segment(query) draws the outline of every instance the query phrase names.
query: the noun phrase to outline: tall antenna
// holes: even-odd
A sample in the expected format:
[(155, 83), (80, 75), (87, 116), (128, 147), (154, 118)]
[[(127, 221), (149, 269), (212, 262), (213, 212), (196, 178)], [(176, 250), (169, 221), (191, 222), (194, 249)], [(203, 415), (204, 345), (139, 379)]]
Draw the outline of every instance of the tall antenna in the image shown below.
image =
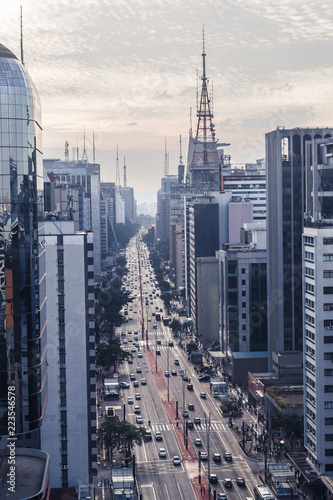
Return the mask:
[(23, 66), (24, 64), (23, 45), (23, 21), (22, 8), (22, 4), (20, 7), (20, 22), (21, 36), (20, 40), (21, 52), (21, 62)]
[(65, 144), (65, 161), (68, 162), (69, 160), (69, 143), (66, 139)]
[(164, 177), (167, 177), (169, 174), (169, 154), (167, 152), (167, 148), (166, 135), (165, 137), (165, 151), (164, 168)]
[(85, 126), (84, 128), (84, 142), (83, 146), (82, 161), (84, 162), (88, 162), (88, 156), (86, 151), (85, 136)]
[(212, 79), (211, 86), (211, 109), (212, 117), (214, 117), (214, 92), (213, 85), (213, 81)]
[(93, 133), (93, 162), (94, 164), (96, 160), (95, 151), (96, 153), (95, 148), (95, 139), (94, 130)]
[(123, 185), (125, 187), (127, 187), (127, 183), (126, 168), (127, 168), (125, 162), (125, 156), (124, 158), (124, 163), (123, 172), (124, 170)]
[(120, 177), (119, 164), (118, 147), (118, 142), (117, 144), (116, 161), (116, 186), (120, 186)]
[(190, 106), (190, 127), (189, 134), (191, 138), (192, 136), (192, 109)]
[(180, 140), (179, 138), (180, 147), (180, 151), (179, 160), (180, 164), (183, 164), (182, 148), (182, 142), (181, 133), (180, 136)]
[(196, 110), (198, 113), (198, 109), (199, 103), (198, 105), (199, 99), (199, 85), (198, 81), (199, 79), (198, 72), (198, 68), (196, 71)]

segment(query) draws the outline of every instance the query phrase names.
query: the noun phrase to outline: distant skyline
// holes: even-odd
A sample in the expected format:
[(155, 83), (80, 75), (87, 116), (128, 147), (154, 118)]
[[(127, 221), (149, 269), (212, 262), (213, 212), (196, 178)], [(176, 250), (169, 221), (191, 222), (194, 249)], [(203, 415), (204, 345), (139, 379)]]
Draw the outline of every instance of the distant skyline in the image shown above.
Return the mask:
[(264, 156), (264, 134), (278, 127), (333, 126), (331, 92), (333, 85), (333, 67), (331, 61), (331, 49), (333, 34), (333, 11), (328, 1), (308, 3), (303, 0), (282, 0), (277, 4), (259, 0), (102, 0), (12, 0), (10, 4), (1, 0), (2, 25), (0, 42), (20, 57), (20, 4), (23, 4), (24, 61), (41, 97), (43, 117), (43, 157), (64, 159), (65, 140), (69, 141), (71, 159), (75, 148), (83, 152), (83, 131), (85, 126), (88, 157), (92, 162), (92, 133), (95, 132), (96, 161), (101, 164), (103, 181), (115, 181), (116, 147), (118, 142), (121, 174), (125, 156), (128, 184), (134, 188), (136, 194), (157, 192), (164, 168), (164, 142), (167, 137), (170, 173), (176, 173), (179, 158), (179, 135), (182, 134), (182, 154), (186, 164), (191, 107), (193, 133), (196, 127), (196, 69), (200, 78), (202, 70), (202, 25), (205, 25), (206, 67), (210, 90), (213, 82), (213, 105), (215, 117), (216, 137), (222, 142), (232, 143), (225, 153), (231, 154), (232, 162), (252, 162)]

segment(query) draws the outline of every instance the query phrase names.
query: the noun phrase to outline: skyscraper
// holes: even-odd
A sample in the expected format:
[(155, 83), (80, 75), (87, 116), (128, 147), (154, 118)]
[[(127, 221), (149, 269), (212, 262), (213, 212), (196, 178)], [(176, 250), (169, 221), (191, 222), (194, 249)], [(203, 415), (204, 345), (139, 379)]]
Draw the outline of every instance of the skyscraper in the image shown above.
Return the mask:
[(23, 65), (12, 52), (0, 44), (0, 170), (1, 174), (0, 203), (0, 380), (1, 434), (7, 434), (7, 385), (15, 386), (15, 396), (16, 432), (20, 445), (39, 448), (40, 444), (39, 432), (47, 397), (45, 264), (43, 237), (43, 217), (44, 211), (43, 188), (43, 169), (41, 157), (41, 108), (38, 93)]
[(267, 291), (268, 301), (268, 350), (279, 352), (287, 350), (302, 350), (303, 338), (302, 261), (302, 235), (304, 224), (304, 217), (306, 210), (306, 191), (312, 187), (306, 180), (311, 178), (310, 166), (306, 167), (306, 156), (309, 145), (315, 151), (314, 140), (327, 138), (333, 136), (333, 128), (305, 128), (285, 129), (280, 127), (266, 135), (267, 193), (267, 265), (268, 287)]

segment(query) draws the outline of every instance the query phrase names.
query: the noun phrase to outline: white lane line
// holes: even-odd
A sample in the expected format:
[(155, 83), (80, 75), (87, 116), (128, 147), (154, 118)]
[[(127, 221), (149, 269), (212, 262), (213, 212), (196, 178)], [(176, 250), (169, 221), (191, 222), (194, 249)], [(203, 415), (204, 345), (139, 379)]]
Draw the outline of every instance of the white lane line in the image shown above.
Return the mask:
[(181, 500), (184, 500), (184, 498), (180, 489), (179, 483), (177, 481), (176, 483), (180, 496)]
[(165, 488), (167, 495), (168, 499), (171, 500), (170, 497), (167, 486), (166, 482), (165, 484)]

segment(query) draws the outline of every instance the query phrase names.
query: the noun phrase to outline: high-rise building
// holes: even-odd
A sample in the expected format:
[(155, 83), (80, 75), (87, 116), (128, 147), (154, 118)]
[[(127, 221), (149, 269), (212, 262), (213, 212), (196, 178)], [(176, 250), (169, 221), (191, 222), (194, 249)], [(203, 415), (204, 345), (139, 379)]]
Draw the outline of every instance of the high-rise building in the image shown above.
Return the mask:
[(101, 198), (100, 183), (100, 165), (95, 163), (91, 164), (86, 161), (61, 161), (58, 159), (44, 159), (43, 164), (51, 182), (55, 183), (56, 187), (69, 190), (75, 188), (79, 190), (82, 199), (79, 205), (80, 215), (80, 224), (79, 229), (87, 231), (93, 231), (94, 237), (94, 260), (95, 274), (100, 274), (101, 270), (101, 233), (100, 202)]
[(134, 190), (132, 187), (124, 186), (120, 186), (119, 188), (120, 194), (123, 200), (124, 200), (125, 210), (125, 222), (134, 223), (135, 223), (136, 219), (136, 211), (134, 195)]
[(96, 430), (95, 335), (93, 236), (92, 232), (74, 232), (74, 221), (66, 221), (59, 219), (52, 221), (47, 221), (45, 225), (47, 289), (48, 303), (47, 307), (48, 325), (48, 353), (49, 399), (41, 435), (43, 449), (50, 454), (51, 462), (51, 484), (53, 488), (61, 488), (72, 487), (78, 484), (91, 484), (97, 473)]
[(301, 128), (289, 129), (279, 128), (266, 135), (267, 195), (267, 265), (268, 287), (267, 291), (268, 301), (268, 350), (279, 352), (294, 350), (303, 350), (303, 319), (302, 276), (302, 236), (304, 224), (304, 215), (306, 211), (306, 192), (314, 188), (314, 184), (307, 185), (305, 180), (311, 178), (309, 168), (306, 164), (306, 150), (311, 146), (314, 152), (316, 139), (325, 139), (333, 136), (333, 128)]
[(5, 436), (8, 431), (6, 414), (8, 407), (8, 386), (13, 386), (15, 394), (15, 431), (19, 445), (35, 448), (40, 448), (40, 430), (47, 399), (47, 368), (45, 260), (43, 183), (41, 106), (37, 91), (25, 68), (13, 53), (0, 44), (0, 162), (1, 180), (0, 217), (0, 294), (0, 403), (2, 428), (0, 433)]

